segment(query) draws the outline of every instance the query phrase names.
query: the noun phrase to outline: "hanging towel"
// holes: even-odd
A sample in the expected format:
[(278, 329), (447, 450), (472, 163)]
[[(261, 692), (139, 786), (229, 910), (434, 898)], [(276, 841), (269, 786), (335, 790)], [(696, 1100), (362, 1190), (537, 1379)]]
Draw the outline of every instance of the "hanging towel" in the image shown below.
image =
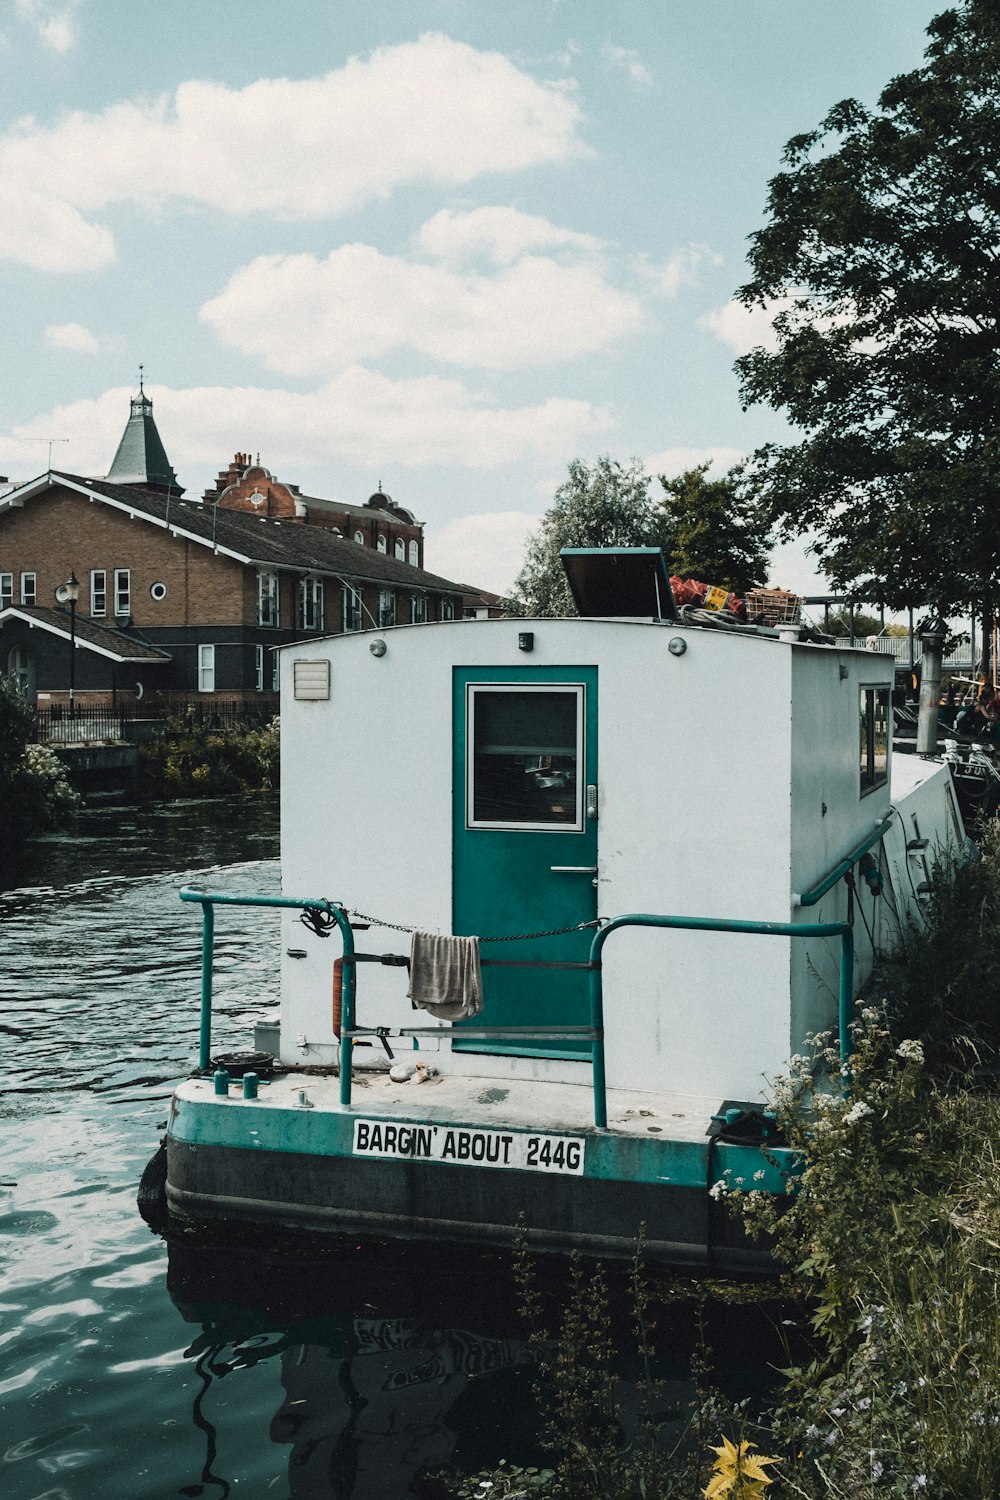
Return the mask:
[(483, 1010), (483, 1000), (478, 937), (442, 935), (417, 931), (413, 933), (411, 943), (409, 996), (416, 1007), (423, 1008), (438, 1019), (453, 1021), (465, 1019), (476, 1015)]

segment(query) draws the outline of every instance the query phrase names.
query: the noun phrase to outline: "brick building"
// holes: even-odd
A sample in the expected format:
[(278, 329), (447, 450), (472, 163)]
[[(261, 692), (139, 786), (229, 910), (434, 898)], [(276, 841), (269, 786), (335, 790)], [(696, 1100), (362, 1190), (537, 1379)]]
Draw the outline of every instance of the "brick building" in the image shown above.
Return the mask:
[[(461, 618), (466, 587), (424, 570), (421, 524), (379, 490), (362, 507), (306, 496), (240, 452), (202, 499), (186, 499), (167, 458), (153, 419), (151, 399), (140, 389), (106, 480), (51, 471), (0, 496), (0, 671), (15, 675), (27, 692), (56, 702), (68, 696), (71, 633), (77, 697), (115, 694), (268, 694), (278, 687), (274, 647), (309, 636)], [(72, 575), (79, 583), (79, 600), (71, 613), (62, 588)]]

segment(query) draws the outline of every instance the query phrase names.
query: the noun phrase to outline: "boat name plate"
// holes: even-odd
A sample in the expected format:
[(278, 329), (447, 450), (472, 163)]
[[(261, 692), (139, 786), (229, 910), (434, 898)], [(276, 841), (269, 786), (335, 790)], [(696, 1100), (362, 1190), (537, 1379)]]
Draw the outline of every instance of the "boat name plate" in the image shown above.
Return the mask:
[(354, 1125), (354, 1156), (399, 1158), (465, 1165), (584, 1175), (585, 1139), (581, 1137), (442, 1125), (397, 1123), (373, 1119), (356, 1119)]

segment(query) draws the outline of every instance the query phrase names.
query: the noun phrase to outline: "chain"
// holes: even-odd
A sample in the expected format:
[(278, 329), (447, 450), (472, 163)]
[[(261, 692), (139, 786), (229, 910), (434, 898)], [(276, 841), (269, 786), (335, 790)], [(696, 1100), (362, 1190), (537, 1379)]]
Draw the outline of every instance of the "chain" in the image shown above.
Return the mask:
[[(598, 928), (606, 924), (609, 919), (599, 917), (592, 920), (561, 928), (538, 932), (497, 936), (480, 936), (480, 942), (488, 942), (525, 941), (534, 939), (566, 934), (591, 928)], [(413, 933), (416, 929), (412, 927), (385, 921), (351, 910), (349, 915), (371, 925), (406, 933)]]

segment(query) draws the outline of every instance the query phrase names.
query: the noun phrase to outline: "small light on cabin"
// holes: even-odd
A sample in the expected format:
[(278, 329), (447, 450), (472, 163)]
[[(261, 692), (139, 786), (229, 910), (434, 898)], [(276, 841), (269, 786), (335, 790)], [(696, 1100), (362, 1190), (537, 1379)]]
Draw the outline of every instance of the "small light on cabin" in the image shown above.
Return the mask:
[(376, 639), (370, 643), (370, 650), (373, 656), (380, 658), (384, 656), (387, 650), (386, 643), (381, 639)]
[(521, 651), (528, 652), (532, 652), (534, 647), (534, 632), (520, 632), (518, 638), (518, 646)]
[(678, 657), (684, 654), (687, 649), (687, 643), (685, 639), (678, 636), (673, 636), (668, 643), (668, 651), (673, 655)]

